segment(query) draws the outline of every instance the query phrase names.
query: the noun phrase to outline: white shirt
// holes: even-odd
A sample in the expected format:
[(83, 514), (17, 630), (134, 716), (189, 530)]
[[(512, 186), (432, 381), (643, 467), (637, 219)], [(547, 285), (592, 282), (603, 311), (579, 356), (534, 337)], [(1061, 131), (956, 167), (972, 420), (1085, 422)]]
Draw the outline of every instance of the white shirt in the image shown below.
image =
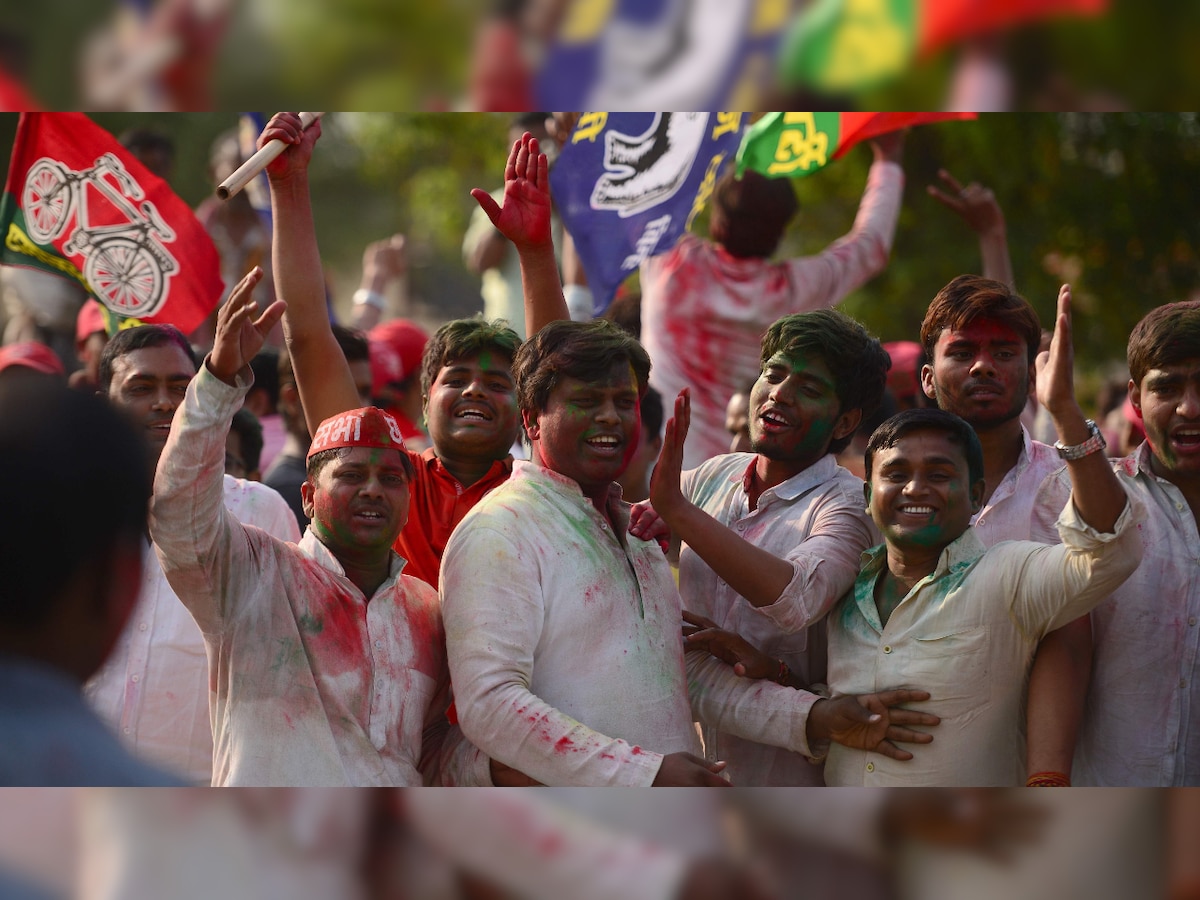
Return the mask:
[[(203, 638), (195, 621), (170, 587), (154, 552), (144, 552), (139, 600), (106, 663), (84, 687), (90, 705), (110, 725), (133, 752), (197, 784), (209, 785), (212, 778), (213, 741), (210, 717), (208, 667)], [(239, 522), (258, 527), (281, 540), (295, 542), (300, 536), (295, 517), (282, 497), (269, 487), (224, 475), (224, 505)]]
[(904, 173), (898, 164), (880, 161), (872, 165), (853, 229), (818, 255), (776, 262), (758, 258), (739, 259), (694, 234), (684, 234), (671, 251), (647, 259), (641, 266), (642, 322), (641, 339), (653, 362), (650, 380), (669, 406), (682, 388), (691, 387), (692, 421), (685, 445), (684, 469), (694, 468), (706, 459), (727, 452), (731, 440), (724, 427), (726, 406), (732, 394), (747, 389), (761, 373), (761, 338), (770, 325), (784, 315), (831, 307), (884, 269), (889, 256), (902, 197)]
[[(823, 626), (811, 629), (854, 584), (862, 552), (879, 541), (879, 534), (865, 511), (862, 481), (840, 466), (830, 454), (786, 481), (761, 493), (756, 510), (749, 510), (748, 483), (757, 455), (739, 452), (714, 458), (683, 475), (682, 490), (685, 497), (750, 543), (790, 563), (794, 577), (773, 605), (757, 609), (719, 578), (686, 543), (680, 551), (679, 586), (685, 609), (714, 620), (719, 627), (737, 633), (768, 655), (784, 662), (805, 685), (824, 683), (826, 675), (826, 639)], [(793, 752), (723, 734), (708, 726), (702, 730), (707, 757), (727, 761), (730, 778), (738, 786), (823, 785), (821, 767)]]
[(1130, 503), (1119, 517), (1114, 534), (1101, 534), (1083, 523), (1072, 503), (1059, 516), (1060, 546), (1008, 541), (986, 549), (970, 527), (943, 551), (934, 572), (917, 582), (882, 627), (872, 590), (886, 562), (885, 546), (877, 547), (864, 556), (864, 566), (852, 592), (829, 614), (829, 686), (834, 695), (855, 694), (897, 688), (926, 689), (932, 699), (912, 706), (941, 716), (932, 743), (913, 748), (914, 759), (900, 762), (879, 754), (832, 745), (826, 765), (826, 782), (831, 785), (956, 786), (1016, 786), (1022, 783), (1024, 754), (1023, 705), (1029, 671), (1038, 641), (1048, 632), (1087, 612), (1136, 568), (1141, 556), (1140, 505)]
[(1059, 543), (1059, 537), (1053, 523), (1065, 505), (1069, 490), (1057, 507), (1048, 511), (1048, 528), (1041, 537), (1032, 536), (1032, 526), (1039, 488), (1048, 476), (1065, 468), (1065, 463), (1052, 446), (1032, 439), (1029, 431), (1022, 426), (1022, 448), (1017, 462), (1006, 474), (985, 505), (971, 520), (978, 538), (986, 548), (1005, 540), (1037, 540), (1044, 543)]
[(458, 717), (464, 733), (480, 750), (546, 784), (650, 786), (666, 753), (701, 751), (692, 716), (809, 754), (805, 733), (808, 710), (817, 698), (782, 686), (737, 678), (730, 667), (705, 653), (688, 653), (685, 669), (680, 601), (669, 566), (658, 544), (625, 538), (627, 512), (614, 485), (608, 506), (619, 535), (572, 480), (530, 462), (516, 461), (512, 477), (481, 500), (456, 529), (442, 558), (441, 591), (449, 657)]
[[(410, 786), (435, 779), (447, 724), (448, 688), (443, 635), (435, 592), (420, 580), (400, 574), (404, 561), (393, 554), (390, 576), (369, 599), (353, 584), (334, 555), (308, 530), (298, 545), (281, 542), (258, 529), (244, 527), (222, 508), (217, 479), (229, 422), (248, 385), (229, 387), (203, 368), (190, 385), (159, 465), (151, 511), (151, 533), (167, 578), (199, 624), (208, 648), (214, 703), (214, 785)], [(486, 785), (486, 761), (475, 757), (475, 774)]]
[[(1072, 770), (1074, 783), (1084, 786), (1169, 787), (1200, 786), (1200, 575), (1200, 535), (1188, 504), (1176, 486), (1152, 473), (1149, 445), (1143, 444), (1137, 451), (1113, 465), (1124, 487), (1145, 504), (1148, 514), (1140, 529), (1144, 552), (1139, 568), (1091, 613), (1094, 642), (1092, 676)], [(1053, 507), (1071, 488), (1058, 477), (1045, 485), (1043, 501)], [(1036, 528), (1044, 531), (1045, 521), (1038, 520)]]

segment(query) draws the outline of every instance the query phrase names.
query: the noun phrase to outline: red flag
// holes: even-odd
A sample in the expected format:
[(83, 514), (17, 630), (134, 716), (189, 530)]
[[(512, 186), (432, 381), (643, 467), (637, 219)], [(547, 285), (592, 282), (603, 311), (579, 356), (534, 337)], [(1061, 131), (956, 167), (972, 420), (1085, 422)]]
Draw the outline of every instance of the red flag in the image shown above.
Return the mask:
[(115, 318), (174, 324), (186, 334), (196, 329), (217, 304), (223, 292), (218, 253), (210, 237), (188, 207), (164, 181), (153, 175), (110, 135), (81, 113), (23, 113), (20, 119), (0, 213), (0, 227), (5, 237), (0, 262), (30, 267), (77, 279)]
[(971, 112), (843, 112), (840, 117), (841, 121), (841, 138), (832, 158), (840, 158), (854, 145), (886, 133), (917, 125), (950, 120), (972, 120), (977, 118), (977, 113)]

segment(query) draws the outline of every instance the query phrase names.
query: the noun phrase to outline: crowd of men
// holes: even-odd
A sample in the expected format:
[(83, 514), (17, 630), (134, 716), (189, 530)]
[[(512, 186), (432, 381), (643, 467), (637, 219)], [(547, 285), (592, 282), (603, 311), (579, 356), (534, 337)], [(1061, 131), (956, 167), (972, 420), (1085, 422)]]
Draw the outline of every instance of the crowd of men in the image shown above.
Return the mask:
[[(886, 395), (892, 361), (879, 340), (833, 306), (887, 264), (903, 186), (901, 136), (880, 138), (854, 229), (814, 258), (770, 260), (796, 210), (789, 185), (749, 173), (716, 186), (710, 240), (693, 235), (643, 267), (643, 341), (607, 319), (572, 321), (554, 255), (547, 157), (528, 133), (511, 146), (503, 194), (472, 193), (519, 258), (527, 340), (502, 321), (452, 320), (431, 336), (419, 364), (428, 447), (417, 452), (393, 413), (364, 403), (361, 373), (329, 318), (306, 173), (321, 129), (281, 112), (259, 138), (289, 145), (270, 167), (274, 303), (256, 303), (262, 268), (248, 271), (219, 309), (211, 352), (197, 361), (187, 337), (165, 324), (125, 329), (108, 341), (98, 365), (99, 399), (44, 381), (38, 366), (0, 358), (0, 453), (9, 470), (0, 563), (10, 575), (0, 616), (0, 781), (11, 784), (416, 785), (1011, 786), (1200, 784), (1200, 712), (1194, 712), (1200, 601), (1191, 571), (1200, 546), (1200, 301), (1166, 303), (1143, 317), (1128, 340), (1129, 396), (1147, 439), (1131, 456), (1114, 460), (1075, 396), (1071, 288), (1062, 286), (1048, 348), (1034, 308), (1014, 290), (998, 206), (976, 185), (936, 195), (980, 234), (985, 274), (957, 276), (932, 299), (920, 331), (922, 402), (866, 429)], [(230, 428), (254, 383), (253, 362), (280, 321), (297, 395), (295, 512), (277, 490), (227, 474)], [(653, 382), (671, 409), (645, 502), (630, 506), (617, 483), (643, 446), (642, 406)], [(726, 404), (747, 383), (748, 451), (726, 453)], [(1022, 416), (1033, 406), (1051, 426), (1054, 444), (1035, 440)], [(864, 437), (861, 479), (837, 461)], [(523, 435), (527, 459), (510, 452)]]

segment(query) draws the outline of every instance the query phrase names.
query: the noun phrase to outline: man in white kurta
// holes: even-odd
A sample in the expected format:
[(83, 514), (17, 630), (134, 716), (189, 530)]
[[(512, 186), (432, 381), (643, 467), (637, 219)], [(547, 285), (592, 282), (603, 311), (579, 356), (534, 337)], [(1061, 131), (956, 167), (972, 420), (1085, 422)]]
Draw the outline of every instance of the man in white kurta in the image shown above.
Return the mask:
[[(600, 514), (574, 481), (529, 461), (516, 461), (511, 479), (481, 500), (450, 538), (440, 576), (458, 719), (473, 742), (503, 762), (547, 784), (650, 786), (666, 753), (701, 753), (692, 715), (735, 729), (757, 730), (803, 754), (810, 754), (805, 733), (806, 713), (819, 698), (777, 685), (738, 679), (727, 665), (705, 654), (688, 654), (686, 671), (681, 638), (681, 604), (668, 564), (658, 544), (627, 537)], [(616, 523), (628, 521), (616, 488), (608, 505)]]
[(898, 146), (886, 152), (877, 148), (852, 230), (818, 254), (779, 261), (769, 259), (774, 250), (763, 246), (757, 255), (734, 254), (721, 244), (687, 232), (670, 251), (647, 259), (641, 266), (642, 322), (641, 338), (654, 363), (650, 382), (668, 401), (686, 387), (692, 391), (694, 422), (685, 447), (684, 466), (687, 470), (729, 449), (729, 436), (724, 427), (726, 407), (731, 396), (753, 382), (759, 374), (759, 348), (764, 331), (783, 315), (834, 306), (885, 268), (890, 253), (903, 194), (904, 178)]
[[(257, 350), (263, 335), (283, 314), (278, 302), (252, 324), (249, 293), (262, 273), (257, 269), (238, 286), (219, 316), (215, 349), (189, 385), (159, 464), (151, 513), (151, 532), (165, 575), (204, 633), (214, 694), (214, 785), (284, 786), (409, 786), (432, 782), (439, 771), (449, 687), (437, 595), (425, 583), (402, 574), (403, 561), (389, 549), (395, 535), (377, 537), (370, 556), (378, 585), (369, 597), (359, 586), (364, 561), (346, 556), (357, 568), (350, 573), (333, 548), (345, 551), (381, 517), (397, 532), (407, 513), (407, 491), (398, 474), (376, 469), (378, 453), (399, 467), (405, 459), (398, 428), (388, 415), (371, 407), (346, 413), (317, 430), (310, 453), (345, 447), (351, 455), (328, 463), (357, 487), (338, 497), (329, 493), (324, 476), (313, 490), (317, 526), (310, 526), (299, 544), (285, 543), (237, 521), (223, 506), (222, 467), (228, 425), (251, 384), (246, 349)], [(342, 468), (347, 461), (372, 448), (369, 468)], [(463, 748), (477, 766), (487, 766), (470, 748)], [(485, 770), (474, 769), (479, 782), (489, 783)]]

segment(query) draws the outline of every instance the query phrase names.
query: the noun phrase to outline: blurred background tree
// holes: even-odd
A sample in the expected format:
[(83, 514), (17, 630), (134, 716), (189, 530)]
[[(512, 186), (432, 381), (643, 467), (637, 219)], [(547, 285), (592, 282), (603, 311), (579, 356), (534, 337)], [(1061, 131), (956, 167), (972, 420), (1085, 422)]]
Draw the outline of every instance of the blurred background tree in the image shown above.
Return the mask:
[[(913, 129), (907, 142), (905, 196), (892, 259), (885, 273), (846, 300), (843, 308), (885, 340), (915, 339), (928, 300), (956, 273), (979, 270), (977, 240), (963, 223), (924, 192), (943, 166), (965, 183), (975, 179), (992, 188), (1004, 210), (1018, 289), (1035, 305), (1044, 324), (1051, 324), (1058, 284), (1072, 282), (1079, 312), (1076, 353), (1081, 367), (1094, 369), (1122, 359), (1130, 327), (1151, 307), (1191, 296), (1200, 286), (1200, 218), (1196, 214), (1192, 189), (1200, 169), (1200, 121), (1195, 114), (1139, 113), (1107, 114), (984, 114), (976, 122), (953, 122)], [(364, 245), (399, 231), (408, 235), (415, 316), (430, 325), (480, 310), (479, 279), (464, 270), (460, 244), (474, 205), (468, 190), (501, 186), (509, 117), (501, 114), (330, 113), (311, 173), (319, 241), (338, 310), (344, 310), (358, 281)], [(817, 252), (851, 227), (872, 154), (863, 146), (810, 177), (794, 181), (802, 211), (786, 237), (780, 255)], [(191, 114), (94, 114), (97, 122), (116, 135), (132, 125), (149, 125), (172, 135), (179, 149), (172, 185), (193, 208), (213, 189), (205, 167), (212, 139), (236, 124), (236, 113)], [(15, 114), (0, 115), (0, 153), (8, 157), (17, 119)]]

